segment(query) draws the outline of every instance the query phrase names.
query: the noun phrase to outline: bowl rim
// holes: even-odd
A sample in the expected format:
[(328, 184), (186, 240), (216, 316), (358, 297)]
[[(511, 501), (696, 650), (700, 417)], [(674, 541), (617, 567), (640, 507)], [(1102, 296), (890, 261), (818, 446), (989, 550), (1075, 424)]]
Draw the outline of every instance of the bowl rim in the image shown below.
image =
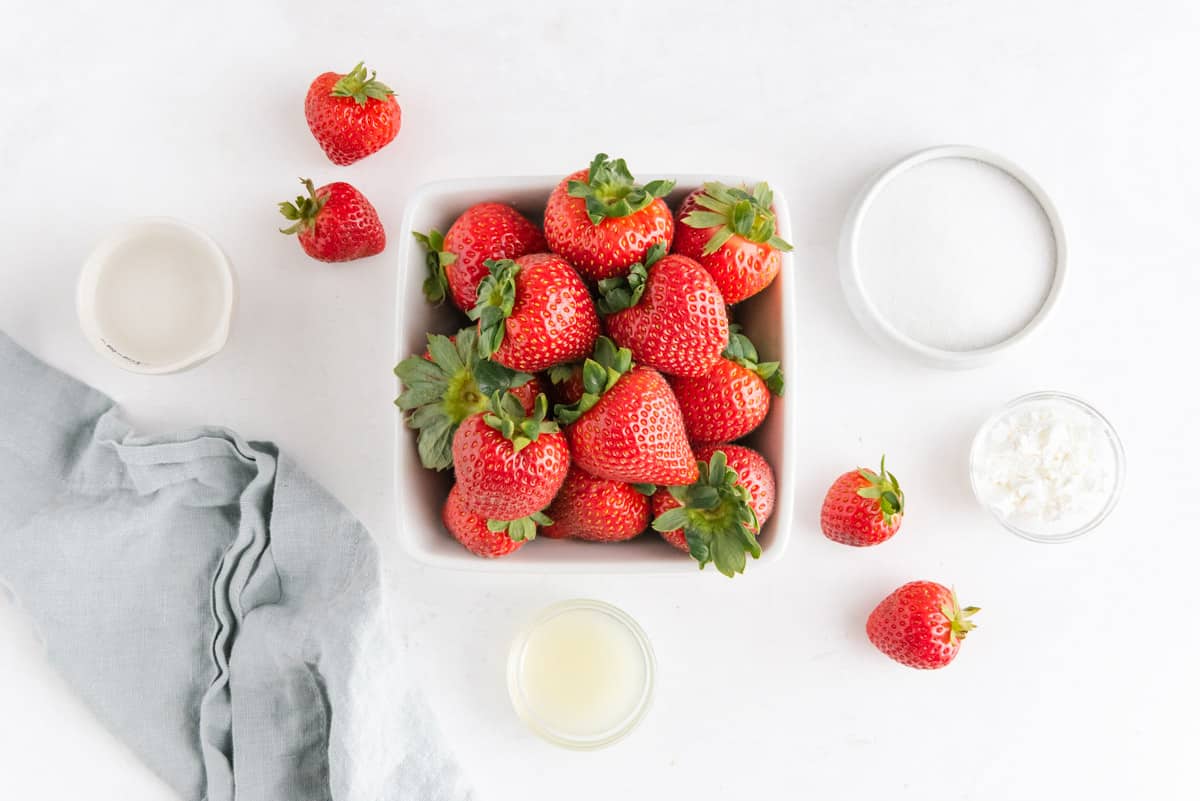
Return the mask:
[[(972, 439), (968, 459), (968, 473), (973, 495), (981, 508), (988, 512), (989, 516), (1010, 532), (1029, 541), (1046, 544), (1056, 544), (1070, 542), (1097, 528), (1108, 518), (1119, 502), (1123, 490), (1126, 474), (1126, 455), (1123, 443), (1112, 422), (1094, 406), (1078, 396), (1057, 390), (1040, 390), (1021, 395), (1007, 402), (987, 417), (980, 425)], [(1026, 404), (1048, 400), (1061, 401), (1073, 405), (1096, 418), (1102, 425), (1113, 447), (1116, 473), (1112, 490), (1104, 506), (1091, 520), (1079, 527), (1063, 534), (1055, 535), (1042, 535), (1024, 529), (1004, 519), (983, 500), (976, 478), (975, 466), (978, 452), (984, 437), (994, 424), (1011, 411)]]
[[(509, 649), (506, 672), (509, 697), (516, 715), (535, 733), (550, 743), (573, 750), (596, 750), (614, 744), (628, 736), (644, 719), (652, 706), (656, 687), (657, 662), (652, 645), (644, 630), (631, 615), (611, 603), (592, 598), (573, 598), (554, 603), (542, 609), (515, 633)], [(528, 704), (521, 680), (521, 667), (529, 639), (535, 630), (559, 615), (575, 610), (588, 610), (604, 614), (618, 622), (630, 633), (640, 649), (645, 670), (645, 679), (637, 705), (617, 727), (594, 738), (573, 737), (556, 730), (536, 717)]]
[[(167, 375), (195, 367), (219, 353), (228, 342), (238, 300), (238, 286), (230, 258), (211, 235), (186, 221), (171, 216), (144, 216), (129, 219), (113, 228), (98, 241), (85, 259), (76, 284), (76, 312), (83, 334), (95, 351), (112, 363), (129, 372), (146, 375)], [(140, 361), (123, 353), (109, 342), (96, 315), (95, 293), (99, 283), (110, 266), (109, 258), (118, 246), (135, 238), (152, 228), (166, 228), (191, 238), (202, 245), (207, 252), (209, 267), (221, 280), (223, 292), (221, 316), (214, 330), (191, 353), (174, 361), (155, 364)]]
[[(404, 535), (404, 497), (400, 491), (408, 432), (402, 413), (393, 416), (393, 486), (397, 527), (407, 555), (425, 566), (462, 571), (520, 574), (549, 574), (660, 575), (699, 572), (693, 560), (618, 558), (603, 553), (589, 560), (565, 560), (552, 563), (482, 559), (464, 550), (459, 554), (434, 553), (420, 546), (416, 537)], [(395, 275), (396, 315), (394, 333), (393, 366), (409, 354), (405, 344), (405, 327), (410, 312), (405, 296), (405, 272), (420, 244), (411, 235), (417, 215), (431, 198), (451, 193), (489, 191), (497, 192), (550, 191), (564, 178), (560, 175), (466, 177), (439, 179), (419, 185), (409, 196), (401, 224)], [(781, 465), (772, 465), (776, 481), (776, 505), (772, 518), (774, 536), (758, 560), (748, 560), (758, 571), (780, 560), (789, 546), (795, 506), (795, 459), (786, 457)], [(790, 276), (794, 269), (794, 252), (782, 252), (783, 266), (775, 283), (779, 283), (783, 348), (782, 367), (795, 375), (797, 327), (793, 286)], [(784, 451), (792, 455), (797, 451), (799, 396), (794, 391), (772, 401), (782, 406)], [(764, 179), (725, 174), (669, 173), (679, 190), (713, 180), (750, 185)], [(792, 234), (789, 206), (784, 192), (772, 185), (780, 236), (790, 241)], [(400, 381), (394, 377), (394, 386), (398, 392)]]
[[(950, 369), (974, 368), (992, 362), (1026, 341), (1041, 328), (1059, 303), (1068, 275), (1067, 243), (1060, 215), (1050, 197), (1033, 177), (1013, 161), (989, 150), (969, 145), (941, 145), (920, 150), (905, 156), (886, 168), (866, 184), (853, 201), (843, 223), (838, 250), (839, 271), (843, 290), (852, 312), (861, 324), (878, 342), (899, 348), (927, 364)], [(875, 305), (866, 289), (859, 266), (859, 238), (864, 220), (877, 198), (899, 175), (930, 161), (953, 158), (974, 160), (1001, 170), (1020, 183), (1040, 206), (1049, 224), (1055, 243), (1055, 274), (1048, 292), (1037, 312), (1023, 327), (1005, 339), (980, 348), (959, 351), (934, 347), (911, 337), (899, 330)]]

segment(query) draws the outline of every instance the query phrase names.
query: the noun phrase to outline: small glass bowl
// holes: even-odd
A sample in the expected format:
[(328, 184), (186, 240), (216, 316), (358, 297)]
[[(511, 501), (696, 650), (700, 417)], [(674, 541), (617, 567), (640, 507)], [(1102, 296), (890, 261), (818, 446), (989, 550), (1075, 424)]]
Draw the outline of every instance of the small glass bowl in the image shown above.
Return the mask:
[[(969, 471), (972, 490), (978, 502), (1007, 530), (1028, 540), (1044, 543), (1057, 543), (1070, 541), (1098, 527), (1109, 515), (1116, 506), (1122, 491), (1126, 469), (1126, 458), (1122, 443), (1110, 421), (1091, 405), (1076, 396), (1056, 391), (1041, 391), (1017, 397), (992, 414), (980, 427), (973, 440), (970, 452)], [(1003, 517), (985, 501), (977, 477), (977, 470), (982, 458), (982, 450), (986, 437), (996, 423), (1020, 407), (1059, 402), (1082, 411), (1100, 423), (1113, 452), (1114, 466), (1114, 478), (1111, 491), (1104, 506), (1088, 521), (1070, 530), (1060, 533), (1049, 534), (1024, 528)]]
[[(575, 750), (596, 750), (617, 742), (629, 734), (645, 716), (652, 700), (655, 681), (655, 657), (648, 637), (635, 620), (622, 610), (603, 601), (587, 599), (574, 599), (560, 602), (546, 608), (517, 634), (511, 646), (507, 669), (508, 689), (513, 706), (519, 717), (538, 735), (552, 744)], [(644, 680), (638, 691), (638, 699), (625, 716), (615, 725), (602, 731), (584, 733), (563, 731), (539, 717), (523, 685), (524, 661), (532, 635), (547, 623), (564, 614), (578, 611), (586, 611), (598, 613), (619, 624), (630, 636), (642, 665)]]

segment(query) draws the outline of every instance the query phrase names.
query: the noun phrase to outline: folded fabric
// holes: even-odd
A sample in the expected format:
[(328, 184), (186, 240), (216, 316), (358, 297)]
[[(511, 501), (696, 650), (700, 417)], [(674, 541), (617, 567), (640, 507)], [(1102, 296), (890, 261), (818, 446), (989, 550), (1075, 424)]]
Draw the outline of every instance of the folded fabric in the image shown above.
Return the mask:
[(185, 799), (203, 801), (445, 801), (470, 798), (453, 761), (442, 748), (420, 698), (407, 687), (402, 663), (395, 658), (382, 608), (377, 550), (365, 529), (270, 443), (248, 442), (226, 429), (204, 428), (169, 436), (139, 437), (121, 420), (112, 400), (36, 360), (0, 331), (0, 578), (32, 617), (53, 662), (105, 724)]

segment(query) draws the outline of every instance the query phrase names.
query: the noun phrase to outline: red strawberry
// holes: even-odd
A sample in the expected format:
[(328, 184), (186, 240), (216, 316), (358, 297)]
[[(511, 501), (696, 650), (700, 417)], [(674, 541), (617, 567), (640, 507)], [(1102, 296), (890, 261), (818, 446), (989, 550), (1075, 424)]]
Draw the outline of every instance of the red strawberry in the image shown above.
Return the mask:
[(678, 404), (661, 374), (650, 368), (632, 365), (629, 349), (618, 349), (607, 337), (599, 337), (594, 357), (585, 361), (583, 371), (584, 394), (575, 405), (555, 407), (558, 420), (568, 426), (567, 435), (576, 464), (594, 476), (627, 483), (666, 484), (691, 484), (698, 474), (695, 459), (688, 444)]
[(821, 528), (826, 537), (836, 542), (854, 546), (876, 545), (890, 539), (898, 530), (902, 521), (905, 497), (895, 476), (886, 470), (882, 459), (879, 474), (864, 468), (842, 474), (827, 492), (821, 511)]
[(935, 669), (945, 667), (954, 659), (964, 638), (976, 625), (967, 618), (979, 611), (978, 607), (961, 608), (954, 591), (932, 581), (916, 581), (905, 584), (881, 601), (868, 617), (866, 629), (869, 640), (884, 654), (906, 666), (921, 669)]
[(304, 251), (313, 258), (325, 262), (344, 262), (375, 255), (383, 251), (386, 245), (386, 235), (375, 209), (361, 193), (348, 183), (336, 182), (315, 189), (312, 180), (300, 179), (309, 192), (308, 197), (298, 196), (294, 203), (284, 202), (278, 204), (281, 214), (295, 224), (280, 230), (285, 234), (296, 234)]
[(452, 337), (430, 334), (425, 355), (407, 357), (394, 370), (404, 385), (396, 404), (402, 411), (409, 413), (408, 426), (419, 430), (418, 449), (422, 463), (427, 468), (441, 470), (452, 465), (451, 442), (456, 429), (463, 420), (484, 410), (496, 391), (510, 391), (519, 399), (527, 412), (533, 412), (535, 398), (540, 392), (540, 381), (535, 377), (514, 371), (479, 357), (476, 329), (467, 327)]
[(401, 126), (401, 111), (391, 89), (376, 79), (374, 71), (369, 75), (361, 62), (345, 76), (331, 71), (319, 75), (311, 84), (305, 100), (305, 114), (310, 130), (332, 162), (339, 165), (348, 165), (381, 149), (395, 138)]
[(569, 468), (570, 456), (566, 440), (554, 422), (546, 420), (547, 402), (545, 395), (539, 395), (533, 413), (527, 417), (515, 396), (496, 392), (487, 411), (472, 416), (463, 421), (454, 434), (452, 448), (456, 479), (463, 494), (463, 505), (467, 510), (491, 520), (514, 521), (531, 516), (550, 504), (564, 481)]
[(599, 285), (601, 296), (598, 309), (605, 315), (605, 329), (618, 345), (630, 348), (635, 361), (669, 374), (698, 377), (708, 374), (719, 359), (729, 339), (729, 324), (724, 302), (716, 284), (704, 269), (692, 259), (677, 255), (665, 256), (666, 246), (657, 242), (650, 250), (644, 263), (635, 263), (627, 276), (602, 280)]
[(782, 395), (784, 380), (778, 362), (759, 363), (757, 350), (749, 339), (740, 333), (737, 325), (731, 325), (730, 341), (714, 368), (705, 376), (700, 378), (675, 376), (668, 379), (679, 402), (689, 437), (692, 442), (727, 442), (739, 439), (757, 428), (769, 413), (771, 394)]
[(487, 558), (493, 558), (507, 555), (522, 547), (529, 539), (514, 540), (506, 529), (493, 530), (486, 519), (467, 510), (462, 502), (463, 496), (458, 486), (454, 485), (451, 489), (443, 510), (443, 522), (449, 532), (465, 547), (475, 555)]
[(427, 234), (414, 233), (415, 238), (428, 248), (427, 262), (428, 274), (423, 287), (427, 299), (433, 303), (443, 303), (448, 291), (452, 301), (461, 311), (468, 312), (475, 306), (477, 285), (488, 273), (486, 259), (510, 259), (547, 250), (546, 242), (539, 228), (510, 206), (496, 202), (484, 202), (472, 206), (456, 219), (444, 236), (434, 228)]
[(653, 527), (673, 546), (692, 555), (702, 568), (711, 560), (720, 572), (728, 576), (744, 571), (746, 553), (757, 559), (762, 552), (755, 536), (774, 510), (775, 488), (773, 472), (764, 458), (754, 450), (736, 445), (706, 445), (696, 453), (700, 474), (695, 484), (658, 489), (652, 499)]
[(613, 542), (631, 539), (645, 530), (649, 520), (649, 504), (645, 494), (629, 484), (595, 477), (573, 465), (558, 495), (545, 514), (554, 522), (542, 531), (542, 535), (553, 538), (572, 538), (600, 542)]
[(643, 186), (636, 184), (623, 159), (609, 160), (605, 154), (598, 154), (588, 170), (576, 172), (565, 179), (553, 190), (548, 201), (544, 219), (545, 235), (551, 249), (571, 262), (585, 279), (596, 281), (624, 274), (631, 265), (645, 259), (650, 247), (658, 241), (670, 246), (675, 223), (663, 198), (673, 187), (675, 181), (655, 180)]
[(479, 283), (477, 304), (469, 313), (470, 318), (479, 322), (481, 354), (512, 369), (534, 372), (544, 370), (556, 364), (578, 360), (590, 353), (599, 331), (599, 324), (593, 302), (587, 288), (570, 264), (554, 254), (531, 254), (512, 260), (486, 261), (491, 273)]
[(781, 251), (791, 251), (792, 246), (777, 236), (776, 218), (772, 205), (772, 194), (766, 182), (756, 185), (752, 193), (744, 189), (732, 188), (718, 182), (709, 182), (685, 198), (677, 213), (677, 230), (672, 251), (695, 258), (713, 276), (727, 304), (735, 304), (759, 292), (771, 283), (779, 272), (782, 262)]

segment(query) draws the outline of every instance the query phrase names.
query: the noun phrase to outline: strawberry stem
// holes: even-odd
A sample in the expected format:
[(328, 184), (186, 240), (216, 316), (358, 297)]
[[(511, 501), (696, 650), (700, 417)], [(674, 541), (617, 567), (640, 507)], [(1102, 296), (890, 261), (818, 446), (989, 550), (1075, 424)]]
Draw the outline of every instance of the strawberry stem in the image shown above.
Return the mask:
[(784, 375), (778, 361), (768, 362), (760, 362), (757, 350), (753, 342), (741, 332), (741, 325), (734, 323), (730, 325), (729, 343), (721, 356), (757, 373), (764, 381), (771, 392), (778, 397), (783, 395), (785, 384)]
[(716, 228), (703, 250), (703, 255), (710, 255), (718, 250), (735, 235), (756, 243), (766, 243), (776, 250), (791, 251), (793, 246), (776, 235), (776, 215), (772, 208), (773, 194), (766, 182), (760, 182), (750, 192), (744, 188), (732, 188), (720, 182), (713, 181), (704, 183), (704, 192), (697, 196), (696, 202), (704, 210), (692, 211), (682, 221), (693, 228)]
[(681, 505), (661, 513), (652, 523), (654, 529), (661, 532), (683, 529), (692, 556), (702, 569), (711, 561), (722, 574), (730, 577), (744, 571), (747, 553), (757, 560), (762, 552), (756, 537), (760, 523), (750, 503), (749, 490), (741, 484), (739, 474), (727, 465), (726, 454), (718, 449), (707, 463), (699, 462), (700, 477), (694, 485), (670, 487), (668, 492)]
[(586, 181), (569, 181), (568, 186), (568, 195), (585, 199), (588, 216), (592, 223), (598, 225), (605, 219), (626, 217), (649, 206), (655, 199), (667, 195), (675, 185), (674, 180), (654, 180), (644, 186), (637, 184), (623, 159), (609, 160), (606, 154), (600, 153), (595, 156), (589, 168)]
[(317, 198), (316, 189), (311, 179), (301, 178), (300, 182), (305, 186), (308, 192), (308, 196), (300, 195), (292, 202), (282, 202), (278, 204), (280, 213), (288, 220), (295, 222), (290, 227), (279, 229), (281, 233), (289, 235), (296, 234), (309, 229), (315, 225), (315, 221), (327, 201), (327, 197)]
[(981, 609), (978, 607), (971, 606), (961, 609), (955, 590), (951, 588), (951, 603), (942, 607), (941, 611), (948, 621), (950, 630), (950, 643), (953, 644), (965, 638), (970, 631), (976, 628), (976, 624), (968, 619)]
[(337, 81), (331, 92), (331, 96), (353, 98), (358, 105), (365, 105), (369, 99), (382, 101), (395, 93), (389, 87), (376, 79), (376, 74), (373, 70), (368, 78), (363, 62), (359, 62), (352, 70)]
[(578, 401), (572, 404), (557, 404), (554, 410), (557, 420), (564, 425), (573, 423), (598, 403), (603, 394), (612, 388), (632, 367), (632, 354), (628, 348), (617, 348), (614, 342), (607, 337), (599, 336), (596, 342), (592, 358), (586, 359), (583, 365), (581, 378), (584, 392)]
[(537, 441), (540, 435), (559, 432), (558, 424), (551, 420), (547, 420), (548, 402), (545, 394), (539, 393), (535, 401), (533, 411), (527, 416), (519, 399), (510, 392), (496, 391), (492, 396), (483, 420), (490, 427), (499, 432), (513, 444), (513, 453), (518, 453), (533, 442)]
[(643, 261), (632, 265), (627, 275), (601, 280), (598, 285), (600, 296), (597, 307), (602, 314), (611, 314), (637, 305), (644, 293), (648, 277), (648, 269), (666, 254), (666, 243), (658, 242), (649, 248)]
[(860, 477), (867, 481), (868, 485), (859, 489), (856, 493), (861, 497), (878, 500), (884, 523), (890, 525), (894, 517), (904, 513), (904, 495), (894, 474), (886, 471), (884, 455), (881, 459), (880, 470), (878, 474), (868, 469), (859, 468), (858, 473)]

